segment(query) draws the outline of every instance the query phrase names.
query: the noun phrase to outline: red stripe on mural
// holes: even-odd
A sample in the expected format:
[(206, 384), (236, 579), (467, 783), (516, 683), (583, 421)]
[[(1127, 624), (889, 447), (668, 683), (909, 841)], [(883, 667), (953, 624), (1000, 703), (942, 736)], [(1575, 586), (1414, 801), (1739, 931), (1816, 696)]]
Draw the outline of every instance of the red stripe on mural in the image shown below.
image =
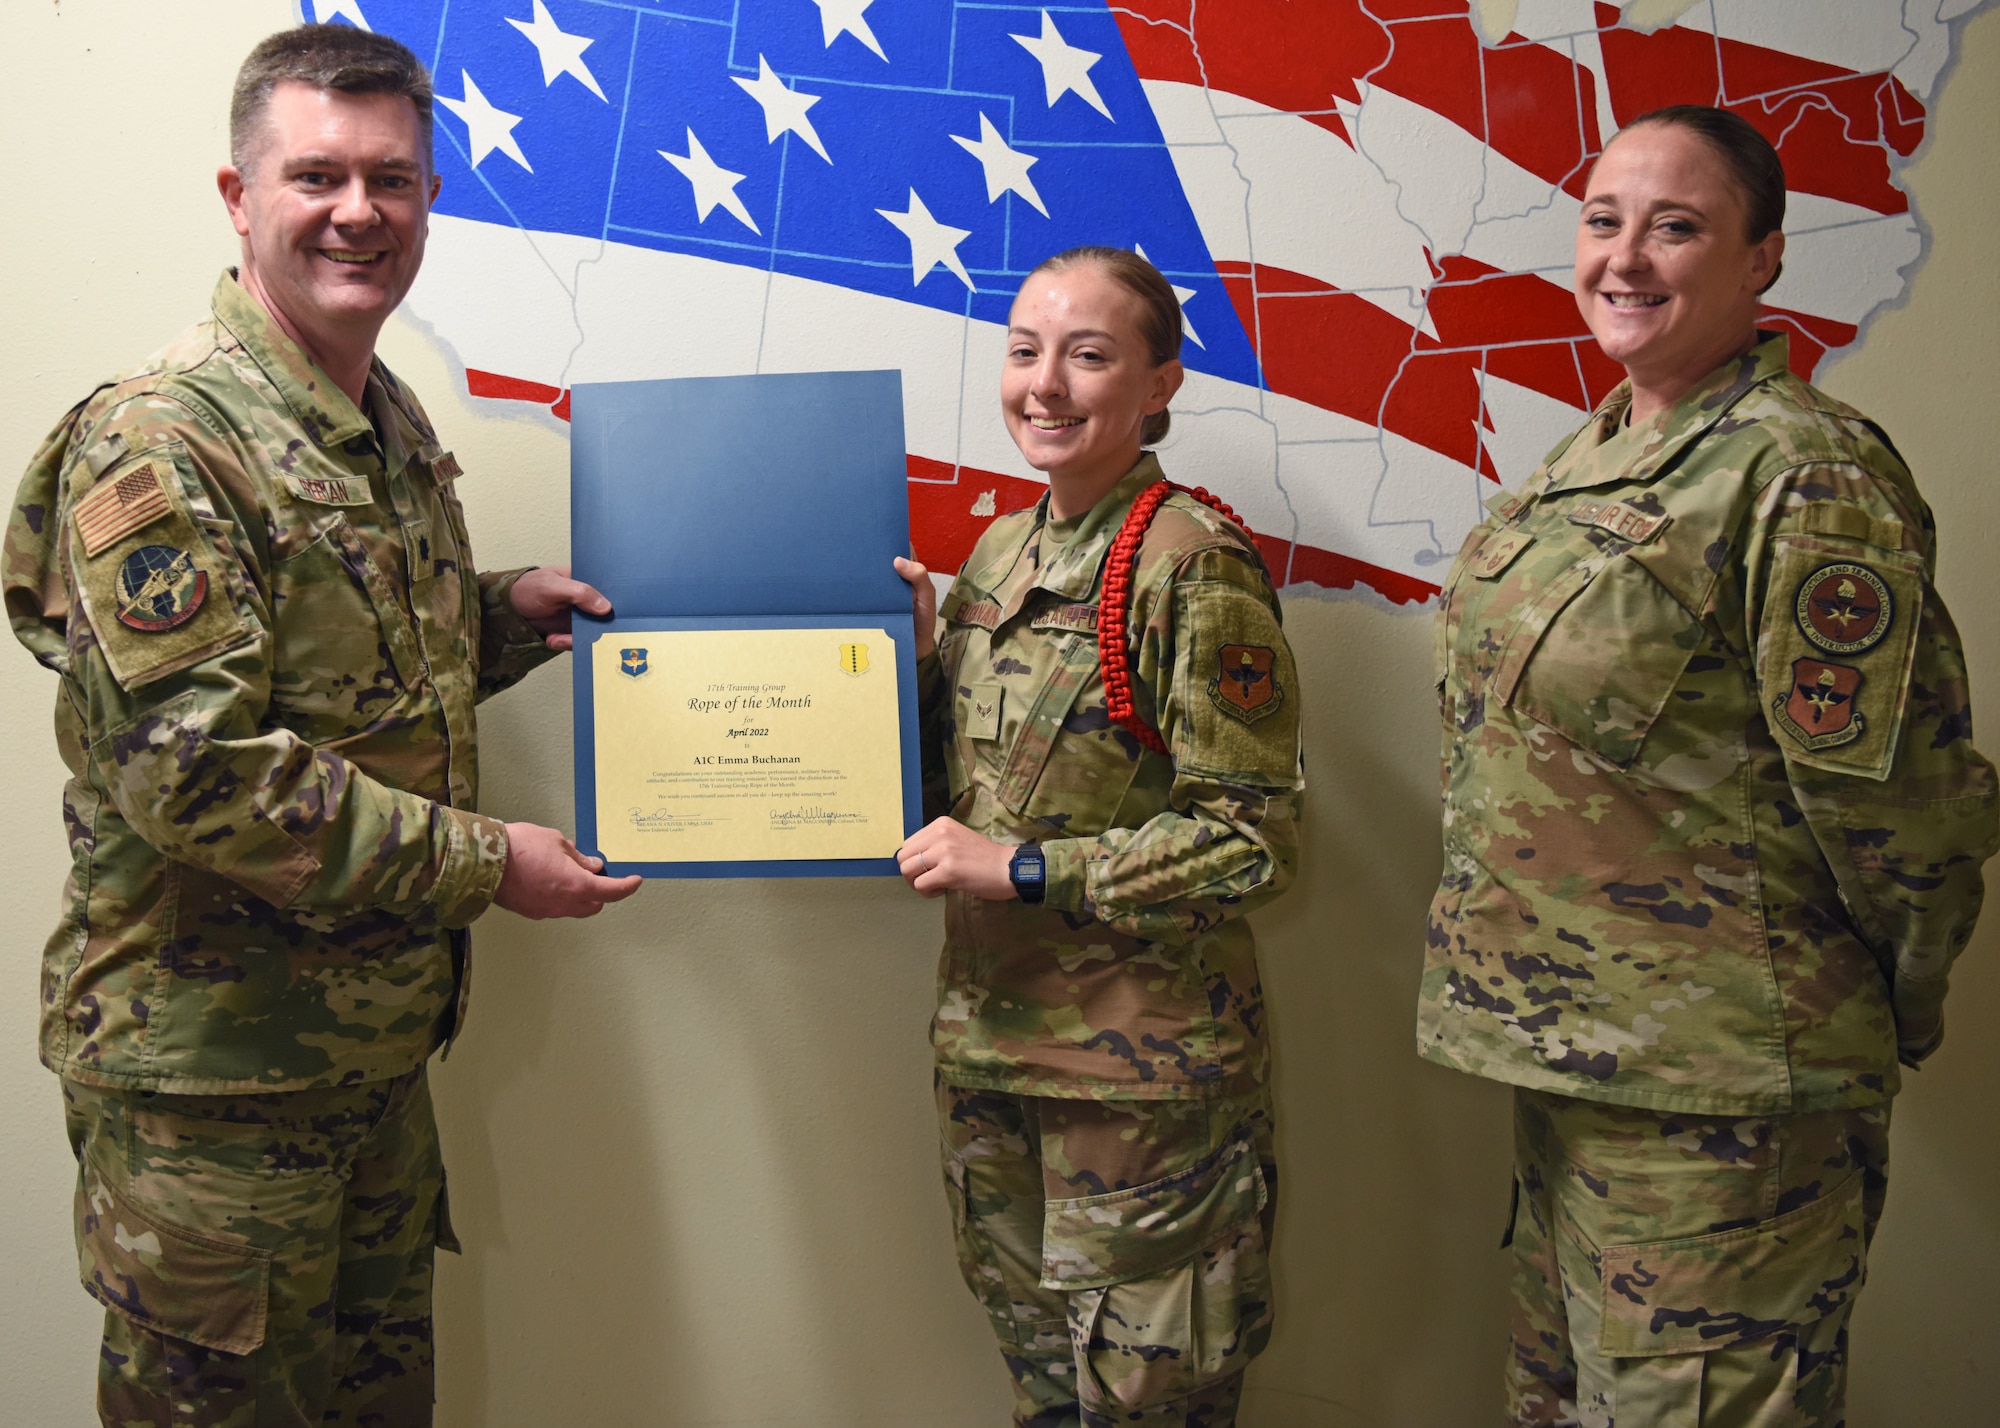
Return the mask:
[[(996, 517), (1033, 505), (1047, 488), (1040, 482), (912, 455), (907, 457), (912, 528), (917, 559), (936, 573), (954, 573), (961, 569), (981, 535)], [(1284, 585), (1312, 584), (1331, 589), (1370, 588), (1397, 604), (1421, 603), (1436, 594), (1437, 586), (1338, 553), (1252, 532), (1277, 584)]]
[(1672, 25), (1648, 34), (1617, 28), (1618, 7), (1599, 1), (1600, 42), (1613, 111), (1621, 126), (1648, 110), (1674, 103), (1722, 104), (1752, 124), (1778, 147), (1791, 190), (1827, 196), (1884, 214), (1907, 212), (1908, 198), (1893, 183), (1886, 149), (1906, 157), (1922, 142), (1925, 107), (1887, 72), (1859, 73), (1779, 51)]
[(1483, 45), (1464, 0), (1234, 0), (1227, 6), (1196, 7), (1190, 0), (1128, 0), (1113, 9), (1140, 79), (1175, 81), (1239, 95), (1276, 110), (1294, 113), (1352, 142), (1333, 101), (1360, 102), (1362, 81), (1385, 88), (1436, 112), (1552, 184), (1574, 184), (1599, 145), (1595, 77), (1561, 51), (1512, 36), (1496, 47)]
[(1388, 33), (1361, 0), (1231, 0), (1227, 6), (1197, 5), (1191, 0), (1117, 0), (1112, 11), (1141, 80), (1171, 80), (1243, 96), (1273, 109), (1294, 113), (1352, 143), (1334, 101), (1360, 102), (1358, 80), (1388, 61), (1391, 46)]

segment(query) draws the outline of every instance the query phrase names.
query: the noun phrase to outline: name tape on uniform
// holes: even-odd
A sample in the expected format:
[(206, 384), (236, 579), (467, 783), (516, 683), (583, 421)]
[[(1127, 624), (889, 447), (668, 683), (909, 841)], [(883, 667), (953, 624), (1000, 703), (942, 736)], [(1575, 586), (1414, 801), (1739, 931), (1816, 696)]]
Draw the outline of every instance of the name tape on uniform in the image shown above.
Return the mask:
[(373, 499), (368, 480), (362, 477), (302, 476), (287, 473), (284, 477), (284, 482), (294, 495), (303, 500), (319, 504), (337, 506), (357, 506), (373, 504)]
[(1593, 526), (1634, 544), (1647, 542), (1672, 519), (1664, 514), (1648, 514), (1622, 502), (1586, 501), (1581, 502), (1567, 514), (1567, 521), (1580, 526)]

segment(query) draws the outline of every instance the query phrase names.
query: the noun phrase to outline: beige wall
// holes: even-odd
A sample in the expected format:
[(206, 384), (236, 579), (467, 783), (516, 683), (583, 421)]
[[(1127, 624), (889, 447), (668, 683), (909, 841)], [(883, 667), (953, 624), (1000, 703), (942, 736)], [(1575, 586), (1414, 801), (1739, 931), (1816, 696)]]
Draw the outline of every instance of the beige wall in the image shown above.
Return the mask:
[[(797, 882), (656, 885), (593, 923), (531, 926), (498, 912), (482, 924), (473, 1030), (437, 1077), (456, 1216), (469, 1251), (440, 1270), (443, 1424), (528, 1428), (554, 1423), (999, 1428), (1007, 1395), (979, 1313), (957, 1283), (933, 1161), (925, 1041), (938, 913), (892, 884)], [(1417, 1063), (1410, 1048), (1422, 917), (1437, 865), (1426, 619), (1361, 600), (1296, 598), (1287, 613), (1308, 684), (1312, 835), (1300, 889), (1262, 920), (1279, 1053), (1286, 1209), (1279, 1253), (1281, 1328), (1250, 1389), (1249, 1428), (1453, 1428), (1493, 1421), (1505, 1263), (1495, 1248), (1507, 1202), (1506, 1092)], [(197, 315), (232, 240), (210, 186), (231, 69), (253, 39), (289, 19), (283, 0), (10, 0), (0, 72), (5, 311), (14, 337), (0, 354), (0, 467), (17, 470), (42, 432), (101, 375), (134, 360)], [(1945, 534), (1941, 581), (1967, 634), (1989, 751), (2000, 750), (2000, 496), (1985, 438), (2000, 377), (1999, 183), (2000, 13), (1974, 20), (1911, 187), (1936, 240), (1903, 309), (1886, 314), (1826, 384), (1888, 424), (1918, 472)], [(2000, 915), (1961, 964), (1949, 1045), (1899, 1102), (1894, 1195), (1858, 1320), (1852, 1423), (1861, 1428), (1992, 1422), (2000, 1251), (2000, 1060), (1987, 1029), (2000, 1019)], [(71, 1180), (54, 1083), (32, 1055), (37, 961), (63, 870), (48, 674), (0, 650), (0, 899), (10, 925), (0, 962), (0, 1422), (55, 1428), (87, 1424), (97, 1313), (75, 1284), (68, 1220)], [(401, 321), (384, 338), (471, 473), (462, 486), (486, 565), (561, 558), (567, 508), (561, 431), (468, 399), (441, 349)], [(567, 681), (559, 668), (486, 709), (487, 809), (561, 824), (570, 816)]]

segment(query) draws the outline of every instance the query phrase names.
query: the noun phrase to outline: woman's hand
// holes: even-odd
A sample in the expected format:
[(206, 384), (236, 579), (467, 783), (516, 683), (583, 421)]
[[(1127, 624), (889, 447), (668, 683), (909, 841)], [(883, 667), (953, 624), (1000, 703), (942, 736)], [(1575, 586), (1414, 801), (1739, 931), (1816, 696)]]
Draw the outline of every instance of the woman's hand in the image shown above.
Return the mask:
[(1016, 845), (1000, 843), (973, 832), (950, 817), (940, 817), (917, 832), (897, 852), (900, 873), (912, 888), (927, 897), (937, 897), (949, 890), (959, 890), (986, 900), (1011, 900), (1017, 896), (1009, 871)]
[(911, 585), (913, 613), (915, 625), (915, 652), (918, 659), (923, 659), (935, 651), (936, 591), (926, 567), (912, 559), (897, 556), (894, 561), (896, 572)]

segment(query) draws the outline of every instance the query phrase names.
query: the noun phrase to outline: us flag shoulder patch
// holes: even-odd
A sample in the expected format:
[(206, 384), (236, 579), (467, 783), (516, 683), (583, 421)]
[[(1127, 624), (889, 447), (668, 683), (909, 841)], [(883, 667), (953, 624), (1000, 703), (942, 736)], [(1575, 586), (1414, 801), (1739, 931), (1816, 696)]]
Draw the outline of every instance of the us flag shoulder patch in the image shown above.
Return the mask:
[(146, 460), (115, 478), (98, 482), (75, 507), (75, 525), (87, 557), (93, 557), (124, 536), (168, 514), (173, 507), (164, 485), (164, 474), (155, 461)]

